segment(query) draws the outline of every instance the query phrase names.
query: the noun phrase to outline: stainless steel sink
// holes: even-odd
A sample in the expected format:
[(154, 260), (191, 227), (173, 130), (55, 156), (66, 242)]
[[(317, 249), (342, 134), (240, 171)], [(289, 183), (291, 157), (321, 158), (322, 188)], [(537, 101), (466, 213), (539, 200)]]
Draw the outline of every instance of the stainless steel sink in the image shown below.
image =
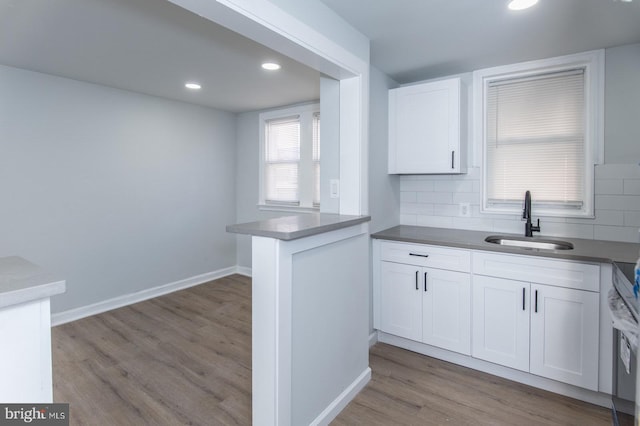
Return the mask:
[(527, 237), (519, 237), (495, 235), (494, 236), (490, 236), (485, 239), (486, 242), (500, 245), (534, 249), (553, 250), (570, 250), (574, 248), (573, 244), (566, 241), (546, 239), (542, 239)]

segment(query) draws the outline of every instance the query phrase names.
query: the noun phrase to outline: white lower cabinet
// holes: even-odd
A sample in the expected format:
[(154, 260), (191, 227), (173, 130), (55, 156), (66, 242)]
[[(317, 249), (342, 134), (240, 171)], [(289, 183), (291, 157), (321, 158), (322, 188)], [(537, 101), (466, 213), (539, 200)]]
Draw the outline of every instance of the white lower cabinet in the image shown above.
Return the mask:
[(374, 321), (376, 328), (385, 333), (428, 345), (425, 350), (432, 354), (435, 347), (470, 356), (474, 358), (594, 391), (599, 390), (600, 352), (600, 311), (602, 302), (600, 292), (600, 265), (593, 263), (436, 246), (384, 241), (375, 248), (377, 271), (374, 275)]
[(419, 289), (420, 272), (421, 268), (414, 266), (381, 261), (381, 276), (380, 289), (382, 302), (381, 307), (380, 329), (385, 332), (409, 339), (420, 341), (422, 337), (422, 301)]
[(381, 315), (380, 330), (395, 335), (468, 355), (470, 354), (470, 281), (469, 274), (390, 262), (381, 262), (380, 292), (382, 301), (380, 311)]
[(531, 345), (530, 373), (597, 391), (598, 389), (598, 379), (599, 319), (598, 312), (599, 294), (593, 292), (533, 284), (531, 288), (532, 302), (530, 347)]
[(598, 391), (598, 337), (599, 319), (598, 312), (599, 294), (593, 292), (484, 276), (473, 276), (473, 342), (472, 355), (477, 358), (592, 390)]
[(530, 283), (521, 282), (492, 277), (474, 276), (473, 281), (473, 342), (472, 355), (477, 358), (520, 370), (529, 371), (529, 330), (530, 324), (529, 301)]
[(425, 268), (422, 272), (423, 277), (422, 306), (422, 342), (463, 354), (470, 355), (471, 337), (471, 311), (470, 278), (469, 274), (451, 271)]

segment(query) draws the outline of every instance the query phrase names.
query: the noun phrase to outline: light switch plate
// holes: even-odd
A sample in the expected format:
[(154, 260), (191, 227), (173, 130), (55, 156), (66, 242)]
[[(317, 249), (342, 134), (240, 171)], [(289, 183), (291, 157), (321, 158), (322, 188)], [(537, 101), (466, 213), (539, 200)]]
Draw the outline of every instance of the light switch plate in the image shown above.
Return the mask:
[(340, 194), (339, 187), (339, 179), (330, 179), (330, 198), (339, 198), (339, 192)]

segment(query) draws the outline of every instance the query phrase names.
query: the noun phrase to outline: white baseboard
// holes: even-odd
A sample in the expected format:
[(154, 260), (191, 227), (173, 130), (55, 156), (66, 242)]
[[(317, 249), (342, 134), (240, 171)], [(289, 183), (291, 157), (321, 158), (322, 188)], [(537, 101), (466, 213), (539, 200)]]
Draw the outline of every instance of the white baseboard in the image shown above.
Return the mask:
[(581, 388), (521, 371), (502, 366), (468, 356), (410, 340), (378, 331), (378, 338), (381, 343), (385, 343), (435, 358), (480, 371), (534, 387), (577, 399), (607, 408), (611, 408), (611, 395)]
[(369, 348), (370, 348), (375, 345), (378, 341), (378, 332), (379, 331), (375, 330), (370, 334), (369, 339)]
[(217, 279), (234, 274), (240, 274), (250, 276), (250, 269), (237, 266), (232, 266), (181, 280), (113, 298), (88, 305), (53, 314), (51, 315), (51, 325), (55, 326), (70, 322), (118, 308), (184, 289), (198, 285)]
[(335, 400), (331, 402), (327, 408), (315, 419), (311, 423), (312, 426), (324, 426), (329, 424), (351, 401), (366, 385), (371, 380), (371, 370), (368, 366)]
[(236, 273), (237, 273), (244, 276), (251, 277), (252, 277), (252, 268), (243, 266), (237, 266), (236, 269)]

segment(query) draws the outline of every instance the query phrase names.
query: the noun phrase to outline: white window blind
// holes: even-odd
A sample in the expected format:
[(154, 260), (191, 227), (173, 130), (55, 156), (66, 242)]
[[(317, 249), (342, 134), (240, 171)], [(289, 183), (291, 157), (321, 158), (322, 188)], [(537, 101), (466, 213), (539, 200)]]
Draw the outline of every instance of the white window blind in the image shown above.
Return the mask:
[(300, 154), (300, 123), (299, 116), (290, 117), (266, 121), (265, 138), (265, 201), (269, 203), (299, 205), (299, 188), (298, 181)]
[(488, 205), (521, 204), (526, 190), (530, 190), (536, 204), (569, 209), (581, 209), (585, 199), (585, 85), (583, 68), (516, 79), (492, 81), (487, 86), (486, 123), (486, 193)]
[(312, 156), (314, 171), (314, 183), (313, 206), (320, 206), (320, 113), (313, 113), (312, 146)]

